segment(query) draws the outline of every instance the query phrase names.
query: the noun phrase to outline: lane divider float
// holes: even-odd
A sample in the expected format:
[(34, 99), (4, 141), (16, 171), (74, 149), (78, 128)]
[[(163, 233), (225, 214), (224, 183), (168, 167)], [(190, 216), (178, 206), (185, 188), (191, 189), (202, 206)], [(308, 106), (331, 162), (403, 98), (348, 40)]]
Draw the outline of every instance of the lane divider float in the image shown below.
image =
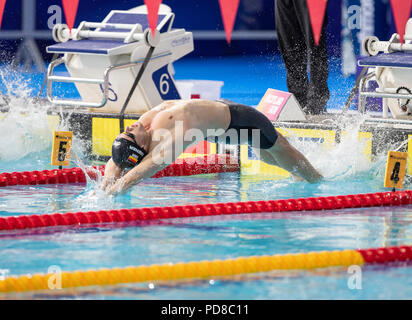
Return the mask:
[[(157, 178), (173, 176), (185, 176), (201, 174), (205, 174), (229, 172), (234, 172), (239, 171), (239, 165), (237, 161), (229, 155), (223, 154), (215, 154), (206, 156), (180, 159), (157, 173), (153, 178)], [(65, 184), (72, 183), (86, 183), (86, 173), (80, 168), (67, 168), (60, 169), (37, 171), (32, 171), (5, 173), (0, 173), (0, 187), (14, 186), (19, 185)], [(89, 167), (85, 171), (91, 180), (96, 180), (99, 175), (103, 176), (105, 166)]]
[(399, 206), (412, 204), (412, 191), (407, 191), (384, 192), (350, 195), (320, 197), (316, 197), (281, 200), (237, 202), (206, 204), (201, 204), (166, 207), (157, 207), (111, 210), (106, 210), (83, 212), (69, 213), (60, 213), (37, 215), (29, 215), (0, 218), (0, 230), (12, 230), (59, 226), (70, 226), (105, 223), (116, 223), (123, 222), (144, 221), (162, 219), (241, 214), (248, 214), (268, 212), (280, 212), (326, 210), (330, 210), (354, 208), (390, 206)]
[[(113, 285), (125, 283), (130, 283), (156, 281), (163, 281), (230, 276), (240, 274), (263, 272), (278, 270), (303, 270), (333, 267), (347, 267), (352, 265), (379, 264), (394, 262), (412, 261), (412, 245), (386, 248), (314, 252), (278, 255), (241, 257), (233, 259), (179, 263), (158, 264), (146, 266), (93, 270), (66, 272), (59, 273), (62, 289), (77, 287)], [(0, 282), (0, 292), (18, 292), (44, 290), (50, 290), (49, 284), (52, 275), (56, 279), (56, 274), (36, 274), (34, 275), (10, 276)]]

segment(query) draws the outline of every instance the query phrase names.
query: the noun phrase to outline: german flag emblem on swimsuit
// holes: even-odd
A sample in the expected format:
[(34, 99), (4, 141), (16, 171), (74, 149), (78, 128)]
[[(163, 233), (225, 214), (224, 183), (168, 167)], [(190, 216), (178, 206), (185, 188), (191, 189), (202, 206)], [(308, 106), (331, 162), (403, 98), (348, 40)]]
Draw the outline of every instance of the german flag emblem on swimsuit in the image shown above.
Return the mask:
[(129, 156), (128, 159), (128, 161), (133, 162), (131, 163), (136, 164), (138, 160), (134, 157), (133, 156)]

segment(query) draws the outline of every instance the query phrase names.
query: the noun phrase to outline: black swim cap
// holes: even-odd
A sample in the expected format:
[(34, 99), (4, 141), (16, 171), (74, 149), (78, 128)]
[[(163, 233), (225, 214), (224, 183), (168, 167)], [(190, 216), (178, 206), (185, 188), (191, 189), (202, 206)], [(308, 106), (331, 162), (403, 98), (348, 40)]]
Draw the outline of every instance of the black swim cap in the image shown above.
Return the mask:
[[(122, 169), (129, 169), (134, 167), (140, 163), (147, 154), (145, 150), (139, 146), (134, 142), (131, 141), (124, 138), (116, 138), (112, 146), (112, 158), (115, 164)], [(134, 135), (132, 138), (134, 139)]]

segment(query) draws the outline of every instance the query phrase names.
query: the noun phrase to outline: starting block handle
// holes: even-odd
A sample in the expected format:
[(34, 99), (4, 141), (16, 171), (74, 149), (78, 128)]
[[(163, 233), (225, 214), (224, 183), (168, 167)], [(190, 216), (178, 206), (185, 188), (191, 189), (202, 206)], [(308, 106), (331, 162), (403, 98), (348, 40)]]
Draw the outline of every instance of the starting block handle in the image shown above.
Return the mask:
[[(70, 34), (70, 30), (66, 29), (62, 29), (62, 37), (66, 39), (79, 40), (79, 38), (82, 39), (88, 38), (109, 39), (124, 39), (130, 34), (127, 32), (122, 32), (100, 31), (96, 31), (84, 30), (72, 29), (72, 34)], [(138, 41), (143, 40), (144, 38), (143, 34), (139, 33), (140, 34), (134, 34), (133, 36), (133, 40)]]
[[(149, 29), (144, 30), (143, 32), (141, 24), (119, 24), (103, 23), (87, 22), (83, 21), (79, 26), (79, 28), (74, 28), (70, 31), (67, 25), (63, 24), (59, 24), (54, 27), (52, 32), (54, 40), (57, 42), (66, 42), (69, 40), (78, 40), (91, 38), (100, 39), (118, 39), (123, 40), (126, 44), (135, 41), (144, 41), (149, 46), (156, 46), (160, 39), (160, 33), (157, 29), (153, 37)], [(95, 29), (108, 28), (108, 27), (120, 30), (129, 30), (129, 32), (121, 32), (111, 31), (89, 30), (89, 28)]]
[(53, 82), (65, 82), (69, 83), (73, 82), (84, 83), (99, 84), (103, 84), (104, 82), (105, 81), (101, 79), (83, 78), (66, 77), (60, 76), (49, 76), (48, 79)]
[[(403, 43), (403, 44), (399, 42), (399, 34), (394, 34), (389, 41), (381, 41), (375, 36), (368, 37), (364, 40), (363, 45), (364, 50), (367, 54), (371, 56), (375, 56), (381, 52), (389, 53), (397, 51), (412, 51), (412, 44), (408, 43)], [(410, 40), (412, 37), (406, 37), (405, 40)]]
[(393, 93), (382, 91), (384, 92), (361, 92), (360, 95), (367, 97), (377, 98), (381, 98), (400, 99), (412, 99), (412, 94)]
[(135, 28), (137, 26), (136, 25), (140, 26), (140, 32), (144, 31), (143, 30), (141, 24), (124, 24), (107, 23), (89, 22), (85, 22), (85, 24), (84, 24), (86, 28), (96, 28), (94, 29), (101, 28), (107, 28), (120, 29), (131, 30)]

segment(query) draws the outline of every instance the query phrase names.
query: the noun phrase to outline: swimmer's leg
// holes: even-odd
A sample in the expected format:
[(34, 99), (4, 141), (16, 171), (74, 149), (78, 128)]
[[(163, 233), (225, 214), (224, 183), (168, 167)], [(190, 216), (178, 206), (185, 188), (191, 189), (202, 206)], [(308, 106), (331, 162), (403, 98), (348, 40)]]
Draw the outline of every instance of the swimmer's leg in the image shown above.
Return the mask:
[[(264, 162), (270, 165), (274, 165), (280, 167), (280, 166), (270, 151), (263, 149), (252, 148), (255, 153), (259, 155), (259, 159)], [(300, 176), (296, 174), (291, 172), (291, 174), (293, 178), (294, 181), (303, 181), (304, 179)]]
[(310, 182), (314, 182), (318, 181), (323, 178), (321, 174), (314, 168), (305, 156), (296, 149), (277, 131), (278, 136), (276, 142), (271, 148), (266, 150), (273, 156), (276, 165), (288, 171), (301, 177)]
[(258, 154), (259, 160), (271, 165), (279, 166), (279, 165), (273, 156), (269, 151), (265, 149), (261, 149), (253, 147), (252, 148), (252, 149), (257, 156)]

